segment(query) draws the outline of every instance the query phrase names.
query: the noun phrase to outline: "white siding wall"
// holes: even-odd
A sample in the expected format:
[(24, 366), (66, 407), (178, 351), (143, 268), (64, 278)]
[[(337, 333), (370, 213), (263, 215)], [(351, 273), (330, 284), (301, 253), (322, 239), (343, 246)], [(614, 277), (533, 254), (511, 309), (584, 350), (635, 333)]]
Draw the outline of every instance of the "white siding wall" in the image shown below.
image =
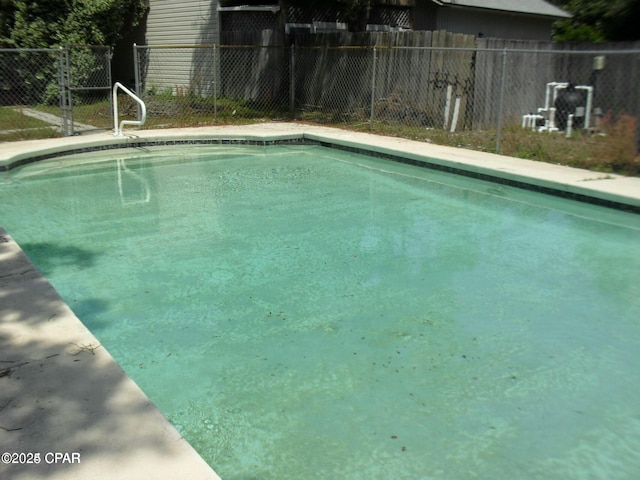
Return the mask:
[(454, 8), (439, 8), (437, 15), (437, 30), (446, 30), (451, 32), (477, 35), (481, 34), (486, 37), (527, 40), (550, 40), (553, 20), (539, 17), (520, 15), (504, 14), (497, 12), (490, 13), (477, 10), (470, 10)]
[(148, 16), (146, 37), (148, 45), (185, 45), (210, 44), (218, 42), (218, 29), (217, 0), (150, 0), (150, 8)]
[[(174, 45), (209, 45), (219, 43), (217, 0), (150, 0), (150, 7), (147, 21), (146, 44), (152, 47)], [(210, 94), (212, 87), (213, 76), (212, 53), (209, 49), (152, 49), (147, 50), (148, 62), (146, 69), (147, 75), (145, 81), (146, 88), (155, 88), (163, 90), (171, 90), (175, 93), (195, 92), (201, 94)]]

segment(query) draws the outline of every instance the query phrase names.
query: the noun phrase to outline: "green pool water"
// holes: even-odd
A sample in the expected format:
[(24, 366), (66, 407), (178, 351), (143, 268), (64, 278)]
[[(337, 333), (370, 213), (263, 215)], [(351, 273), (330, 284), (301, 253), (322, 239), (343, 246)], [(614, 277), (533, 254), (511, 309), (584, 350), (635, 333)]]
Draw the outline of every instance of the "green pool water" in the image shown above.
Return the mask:
[(223, 479), (637, 479), (640, 467), (640, 216), (317, 146), (193, 146), (104, 152), (38, 162), (0, 176), (0, 221), (109, 352)]

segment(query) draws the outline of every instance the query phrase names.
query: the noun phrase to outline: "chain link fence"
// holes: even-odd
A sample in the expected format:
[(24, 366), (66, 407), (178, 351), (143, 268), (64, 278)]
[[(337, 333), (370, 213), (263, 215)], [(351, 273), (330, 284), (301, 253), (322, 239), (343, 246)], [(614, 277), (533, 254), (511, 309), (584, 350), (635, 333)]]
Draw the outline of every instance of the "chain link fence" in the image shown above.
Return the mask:
[(64, 64), (63, 51), (59, 49), (0, 49), (0, 140), (7, 139), (39, 138), (60, 135), (61, 121), (55, 126), (41, 119), (44, 112), (32, 107), (39, 105), (55, 106), (60, 114), (61, 100), (60, 91)]
[(59, 136), (109, 128), (112, 123), (110, 103), (111, 75), (111, 51), (109, 47), (68, 45), (63, 48), (47, 49), (0, 49), (0, 141)]
[[(287, 50), (280, 47), (238, 46), (205, 46), (135, 47), (136, 75), (136, 90), (147, 106), (147, 127), (186, 126), (208, 125), (213, 123), (246, 122), (262, 119), (290, 119), (288, 104), (290, 78)], [(124, 100), (130, 106), (129, 115), (136, 106), (130, 101)]]
[[(142, 93), (161, 124), (190, 124), (194, 117), (203, 123), (222, 121), (234, 115), (240, 118), (290, 118), (330, 123), (375, 122), (455, 131), (486, 130), (524, 126), (538, 131), (557, 132), (566, 128), (571, 114), (573, 129), (594, 130), (622, 115), (637, 117), (640, 113), (640, 96), (637, 86), (640, 76), (640, 51), (561, 51), (415, 47), (297, 47), (217, 46), (173, 47), (137, 47), (137, 91)], [(569, 98), (575, 105), (561, 106)]]
[[(484, 130), (525, 124), (541, 131), (558, 131), (564, 128), (568, 114), (572, 114), (574, 128), (596, 129), (604, 116), (617, 117), (621, 115), (639, 116), (640, 110), (640, 92), (637, 86), (640, 79), (640, 51), (536, 51), (412, 47), (380, 48), (295, 48), (295, 82), (296, 114), (300, 117), (312, 116), (316, 119), (333, 122), (352, 119), (395, 123), (449, 130)], [(574, 89), (578, 92), (572, 107), (560, 105)]]
[(292, 114), (296, 119), (331, 124), (344, 124), (356, 128), (433, 142), (575, 166), (640, 175), (639, 149), (640, 145), (640, 50), (603, 50), (577, 51), (420, 47), (292, 47)]
[[(640, 134), (640, 49), (576, 50), (386, 46), (300, 46), (201, 45), (195, 46), (134, 46), (135, 91), (147, 103), (147, 128), (194, 126), (262, 120), (298, 120), (337, 125), (524, 157), (554, 161), (542, 149), (581, 156), (568, 148), (567, 138), (589, 150), (589, 158), (618, 156), (636, 161)], [(112, 127), (110, 96), (110, 51), (101, 47), (67, 47), (63, 49), (31, 50), (0, 50), (0, 131), (29, 131), (55, 128), (67, 135), (94, 128)], [(138, 107), (128, 96), (119, 97), (121, 118), (137, 119)], [(49, 113), (62, 119), (60, 127), (42, 120), (30, 114), (34, 111)], [(541, 146), (542, 138), (552, 146)]]

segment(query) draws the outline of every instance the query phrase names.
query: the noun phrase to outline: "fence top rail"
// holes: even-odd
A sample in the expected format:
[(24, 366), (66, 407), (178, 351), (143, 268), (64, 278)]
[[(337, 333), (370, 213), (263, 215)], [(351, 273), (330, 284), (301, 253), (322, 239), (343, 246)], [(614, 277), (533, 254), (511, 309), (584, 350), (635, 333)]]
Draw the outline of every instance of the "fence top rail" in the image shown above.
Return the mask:
[(210, 49), (214, 48), (227, 49), (283, 49), (288, 48), (316, 50), (322, 49), (339, 50), (414, 50), (460, 52), (505, 53), (555, 54), (576, 55), (611, 55), (640, 54), (640, 49), (629, 49), (613, 50), (609, 49), (597, 50), (592, 49), (584, 50), (568, 50), (548, 49), (544, 48), (538, 49), (500, 48), (462, 47), (422, 46), (397, 46), (375, 45), (362, 46), (354, 45), (341, 45), (337, 46), (319, 45), (312, 45), (308, 46), (294, 45), (290, 47), (282, 45), (236, 45), (214, 44), (186, 45), (140, 45), (134, 44), (134, 47), (140, 49)]
[(597, 55), (636, 54), (640, 54), (640, 49), (612, 50), (568, 50), (546, 49), (529, 49), (507, 48), (490, 48), (468, 47), (414, 46), (387, 46), (383, 45), (365, 46), (294, 46), (298, 49), (361, 49), (370, 50), (374, 49), (379, 50), (415, 50), (438, 51), (464, 52), (515, 53), (559, 54), (578, 55), (590, 54)]
[[(529, 49), (507, 48), (477, 48), (472, 50), (480, 52), (496, 52), (519, 53), (531, 53), (554, 54), (581, 55), (589, 54), (594, 55), (605, 55), (628, 54), (640, 54), (640, 49), (632, 49), (610, 50), (611, 49), (595, 50), (591, 49), (585, 50), (569, 50), (547, 49)], [(437, 49), (439, 47), (428, 47)]]
[(66, 49), (83, 49), (81, 48), (96, 50), (103, 50), (108, 53), (111, 53), (111, 47), (103, 45), (95, 45), (73, 44), (66, 44), (63, 46), (44, 48), (24, 48), (20, 47), (8, 48), (0, 48), (0, 53), (38, 53), (36, 52), (45, 53), (58, 53), (62, 52)]
[(219, 48), (242, 49), (283, 48), (287, 48), (282, 45), (237, 45), (215, 44), (180, 45), (140, 45), (134, 44), (135, 49), (210, 49)]
[(218, 48), (220, 45), (212, 44), (185, 45), (139, 45), (134, 42), (133, 47), (136, 49), (196, 49), (200, 48), (202, 49), (213, 48)]
[(17, 47), (15, 48), (0, 48), (0, 53), (27, 52), (58, 52), (62, 51), (62, 47), (50, 48), (23, 48)]
[(97, 44), (92, 44), (70, 43), (65, 43), (64, 45), (65, 47), (78, 48), (94, 48), (107, 49), (111, 49), (111, 46), (107, 45)]

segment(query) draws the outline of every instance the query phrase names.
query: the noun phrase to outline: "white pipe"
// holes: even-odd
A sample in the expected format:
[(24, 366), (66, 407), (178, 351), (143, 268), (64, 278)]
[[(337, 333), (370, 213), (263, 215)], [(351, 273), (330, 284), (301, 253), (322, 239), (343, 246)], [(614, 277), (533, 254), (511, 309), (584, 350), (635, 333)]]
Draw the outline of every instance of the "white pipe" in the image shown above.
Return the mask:
[(451, 100), (452, 96), (452, 92), (453, 86), (448, 84), (447, 88), (445, 105), (443, 129), (446, 130), (448, 126), (449, 117)]
[[(558, 130), (555, 124), (555, 112), (556, 110), (554, 106), (557, 94), (557, 89), (566, 88), (569, 84), (565, 82), (550, 82), (546, 84), (545, 93), (545, 106), (537, 109), (538, 114), (544, 113), (548, 115), (548, 119), (543, 126), (538, 129), (539, 132), (546, 131), (556, 131)], [(554, 105), (550, 105), (552, 101)], [(553, 97), (552, 99), (552, 93), (553, 91)]]
[(567, 88), (568, 84), (558, 84), (553, 87), (553, 99), (552, 99), (554, 107), (558, 95), (558, 91)]
[(576, 90), (577, 89), (587, 90), (587, 96), (585, 116), (584, 125), (584, 129), (590, 129), (590, 119), (592, 107), (593, 97), (593, 86), (576, 86)]
[(550, 93), (550, 83), (548, 83), (545, 89), (545, 101), (543, 110), (546, 112), (546, 110), (547, 112), (549, 107)]
[(574, 114), (570, 114), (568, 115), (566, 131), (565, 136), (566, 138), (570, 138), (571, 137), (573, 122)]
[(555, 103), (556, 95), (556, 88), (566, 88), (569, 84), (565, 82), (550, 82), (546, 84), (545, 97), (545, 104), (544, 108), (537, 110), (541, 111), (548, 112), (551, 106), (550, 103), (551, 98), (551, 93), (553, 90), (553, 100)]
[(558, 129), (555, 123), (556, 108), (552, 106), (549, 110), (549, 121), (547, 130), (550, 131), (558, 131)]
[[(123, 136), (123, 125), (127, 124), (130, 125), (138, 125), (140, 126), (144, 124), (146, 120), (146, 105), (140, 98), (119, 82), (115, 82), (112, 93), (113, 97), (114, 127), (114, 136)], [(122, 120), (118, 128), (118, 109), (117, 90), (121, 89), (137, 102), (141, 108), (141, 120)]]
[(525, 114), (522, 118), (522, 128), (530, 128), (535, 131), (537, 124), (537, 120), (544, 120), (545, 117), (543, 115), (535, 114)]
[[(570, 83), (562, 82), (550, 82), (546, 84), (545, 95), (545, 106), (537, 109), (538, 114), (547, 113), (548, 117), (545, 126), (539, 128), (538, 131), (558, 131), (555, 121), (556, 108), (554, 107), (558, 94), (559, 90), (567, 88)], [(593, 86), (577, 86), (574, 88), (588, 91), (587, 92), (585, 111), (584, 129), (589, 129), (591, 125), (591, 113), (593, 101)], [(523, 115), (523, 129), (531, 123), (535, 124), (534, 114)], [(575, 114), (570, 115), (571, 126), (567, 128), (570, 135)], [(538, 117), (544, 118), (541, 114)]]
[(455, 101), (454, 108), (453, 117), (451, 127), (451, 132), (455, 132), (457, 124), (459, 113), (461, 97), (457, 96)]

